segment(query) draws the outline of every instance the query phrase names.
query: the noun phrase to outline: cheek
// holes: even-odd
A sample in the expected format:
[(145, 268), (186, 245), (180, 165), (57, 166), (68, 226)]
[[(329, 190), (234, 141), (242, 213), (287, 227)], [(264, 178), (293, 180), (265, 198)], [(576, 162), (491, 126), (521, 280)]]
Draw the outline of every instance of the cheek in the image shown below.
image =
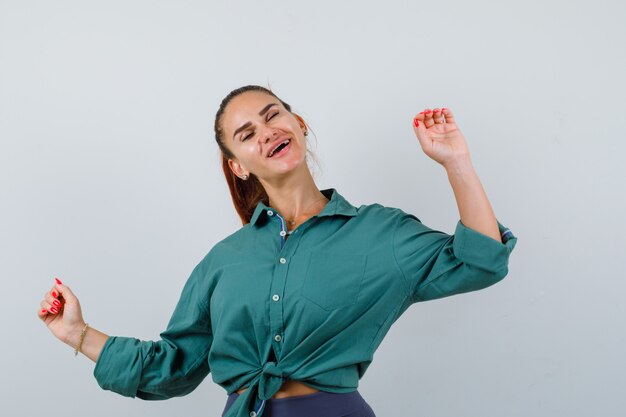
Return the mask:
[(255, 165), (258, 161), (261, 155), (259, 151), (258, 145), (249, 144), (248, 146), (245, 146), (240, 149), (240, 157), (241, 161), (248, 165)]

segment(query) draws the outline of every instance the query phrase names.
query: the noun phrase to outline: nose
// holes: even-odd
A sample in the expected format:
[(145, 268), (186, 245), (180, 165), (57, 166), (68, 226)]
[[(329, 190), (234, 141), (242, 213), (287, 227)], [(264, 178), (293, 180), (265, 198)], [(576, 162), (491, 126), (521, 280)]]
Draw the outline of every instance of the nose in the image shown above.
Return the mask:
[(278, 132), (275, 130), (271, 128), (269, 128), (265, 130), (262, 136), (261, 136), (265, 144), (271, 140), (276, 136)]

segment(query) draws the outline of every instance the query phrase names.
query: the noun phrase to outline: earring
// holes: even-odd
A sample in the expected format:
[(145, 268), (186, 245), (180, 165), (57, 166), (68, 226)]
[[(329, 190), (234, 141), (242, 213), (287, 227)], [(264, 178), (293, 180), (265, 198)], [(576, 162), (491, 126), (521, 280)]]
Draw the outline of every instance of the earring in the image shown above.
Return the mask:
[(248, 175), (246, 174), (245, 173), (242, 177), (242, 178), (244, 181), (248, 179)]

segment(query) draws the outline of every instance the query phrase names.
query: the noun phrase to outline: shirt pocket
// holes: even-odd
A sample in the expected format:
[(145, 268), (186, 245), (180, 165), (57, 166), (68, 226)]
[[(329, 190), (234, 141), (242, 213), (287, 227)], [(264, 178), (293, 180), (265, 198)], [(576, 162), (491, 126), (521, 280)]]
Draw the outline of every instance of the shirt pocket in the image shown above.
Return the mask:
[(314, 251), (309, 254), (301, 295), (305, 298), (323, 309), (328, 311), (346, 307), (356, 303), (360, 293), (365, 272), (367, 258), (366, 254), (358, 254), (345, 252), (323, 251)]

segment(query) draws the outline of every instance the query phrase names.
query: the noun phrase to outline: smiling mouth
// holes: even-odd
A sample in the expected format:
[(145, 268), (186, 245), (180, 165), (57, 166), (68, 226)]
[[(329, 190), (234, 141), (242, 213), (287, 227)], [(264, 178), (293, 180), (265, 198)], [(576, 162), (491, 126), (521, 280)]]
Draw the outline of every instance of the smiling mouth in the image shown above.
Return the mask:
[(280, 154), (282, 150), (289, 146), (291, 139), (287, 139), (281, 143), (275, 148), (269, 152), (268, 157), (269, 158), (271, 158), (275, 155)]

